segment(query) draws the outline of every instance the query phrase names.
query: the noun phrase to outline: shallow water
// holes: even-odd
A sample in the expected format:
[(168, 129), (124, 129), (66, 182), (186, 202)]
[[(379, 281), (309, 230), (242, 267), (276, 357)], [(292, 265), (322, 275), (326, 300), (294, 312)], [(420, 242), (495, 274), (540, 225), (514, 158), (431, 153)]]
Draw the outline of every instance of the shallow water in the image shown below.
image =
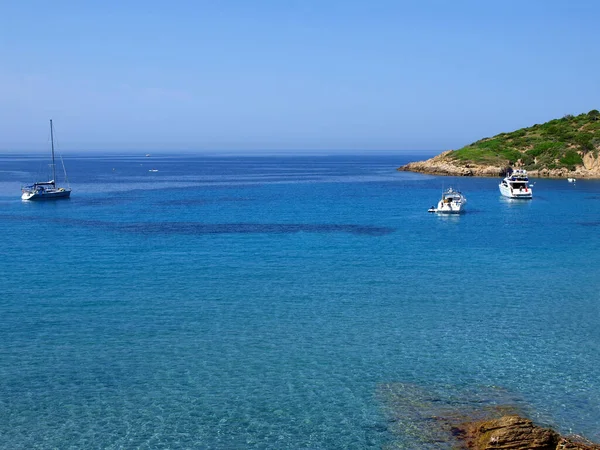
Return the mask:
[[(380, 448), (388, 445), (409, 448), (413, 438), (392, 422), (381, 386), (405, 383), (427, 389), (503, 390), (528, 407), (533, 420), (600, 441), (600, 198), (599, 181), (535, 180), (532, 201), (510, 201), (499, 196), (497, 178), (444, 178), (394, 171), (397, 166), (420, 157), (398, 156), (263, 157), (141, 156), (90, 155), (65, 158), (73, 191), (71, 200), (42, 203), (20, 201), (20, 185), (32, 182), (41, 159), (0, 156), (0, 214), (2, 295), (0, 299), (0, 432), (4, 448), (88, 448)], [(468, 212), (458, 218), (426, 213), (450, 185), (466, 193)]]

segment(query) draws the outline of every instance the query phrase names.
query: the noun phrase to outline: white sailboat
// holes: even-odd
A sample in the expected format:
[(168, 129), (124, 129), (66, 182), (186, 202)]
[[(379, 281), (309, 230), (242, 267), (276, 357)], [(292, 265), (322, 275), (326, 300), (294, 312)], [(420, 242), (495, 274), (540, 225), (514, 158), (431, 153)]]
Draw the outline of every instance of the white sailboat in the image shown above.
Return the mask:
[(50, 120), (51, 142), (51, 152), (52, 161), (51, 165), (52, 169), (52, 178), (50, 181), (38, 182), (21, 188), (22, 193), (21, 200), (48, 200), (69, 198), (71, 193), (71, 189), (68, 183), (66, 172), (62, 158), (61, 159), (67, 187), (59, 187), (56, 183), (56, 172), (54, 147), (53, 126), (52, 120)]

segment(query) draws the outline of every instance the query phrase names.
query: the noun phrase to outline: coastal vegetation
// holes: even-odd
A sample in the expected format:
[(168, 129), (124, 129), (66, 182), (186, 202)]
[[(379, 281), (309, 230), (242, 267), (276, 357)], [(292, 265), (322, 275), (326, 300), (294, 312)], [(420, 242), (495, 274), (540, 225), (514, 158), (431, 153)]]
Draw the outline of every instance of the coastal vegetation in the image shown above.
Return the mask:
[(600, 112), (596, 109), (577, 115), (569, 115), (543, 123), (481, 139), (457, 150), (447, 151), (429, 160), (411, 163), (400, 168), (400, 170), (449, 175), (478, 176), (494, 176), (503, 174), (509, 167), (527, 169), (533, 176), (556, 177), (568, 177), (572, 176), (596, 178), (600, 178)]
[(575, 170), (576, 166), (583, 164), (583, 156), (591, 152), (596, 159), (600, 145), (600, 113), (597, 109), (586, 113), (575, 116), (567, 115), (560, 119), (555, 119), (543, 124), (537, 124), (508, 133), (502, 133), (490, 138), (485, 138), (452, 152), (448, 157), (460, 161), (478, 164), (506, 166), (518, 166), (528, 170), (566, 168), (570, 170)]

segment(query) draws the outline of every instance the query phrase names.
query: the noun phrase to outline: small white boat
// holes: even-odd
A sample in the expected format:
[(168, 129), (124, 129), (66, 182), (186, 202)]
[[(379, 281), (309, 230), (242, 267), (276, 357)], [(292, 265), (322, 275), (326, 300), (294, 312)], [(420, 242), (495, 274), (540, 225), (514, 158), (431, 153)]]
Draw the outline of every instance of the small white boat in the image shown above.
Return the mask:
[(437, 207), (432, 206), (427, 212), (432, 212), (446, 214), (458, 214), (463, 213), (466, 205), (467, 201), (466, 197), (460, 192), (450, 187), (442, 193), (442, 197), (438, 203)]
[(499, 185), (499, 188), (502, 195), (509, 198), (528, 199), (532, 199), (532, 190), (529, 184), (528, 176), (526, 170), (520, 169), (516, 169), (505, 177)]
[(576, 178), (567, 178), (568, 182), (570, 183), (574, 183), (576, 182)]
[(149, 172), (158, 172), (158, 169), (149, 169)]
[(67, 187), (58, 187), (56, 183), (56, 175), (55, 158), (52, 120), (50, 120), (51, 142), (51, 162), (52, 178), (50, 181), (36, 182), (34, 184), (26, 186), (22, 186), (21, 190), (22, 194), (21, 196), (22, 200), (52, 200), (70, 197), (71, 189), (68, 182), (63, 161), (63, 171)]

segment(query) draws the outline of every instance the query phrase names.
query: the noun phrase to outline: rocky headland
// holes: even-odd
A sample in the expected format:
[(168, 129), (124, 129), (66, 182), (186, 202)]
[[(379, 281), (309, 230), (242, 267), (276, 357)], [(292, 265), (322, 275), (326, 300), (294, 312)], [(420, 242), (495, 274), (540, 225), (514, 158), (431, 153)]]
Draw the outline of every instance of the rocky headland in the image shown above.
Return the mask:
[(457, 150), (446, 151), (428, 160), (412, 162), (397, 170), (425, 173), (435, 175), (460, 176), (495, 177), (502, 176), (511, 168), (526, 169), (531, 177), (554, 178), (600, 178), (600, 112), (594, 110), (587, 113), (553, 120), (541, 125), (538, 124), (509, 133), (502, 133), (491, 138), (485, 138)]
[[(449, 150), (438, 155), (430, 159), (423, 161), (412, 162), (397, 169), (400, 171), (408, 171), (434, 175), (455, 176), (494, 177), (504, 176), (509, 168), (523, 168), (523, 165), (518, 162), (512, 165), (508, 164), (508, 160), (505, 165), (492, 165), (477, 163), (470, 161), (455, 160), (452, 156), (453, 151)], [(553, 168), (544, 167), (535, 169), (528, 169), (528, 173), (531, 177), (548, 178), (581, 178), (596, 179), (600, 178), (600, 158), (591, 153), (582, 156), (582, 164), (576, 167), (571, 170), (567, 167)]]
[(509, 166), (500, 167), (500, 166), (478, 164), (471, 162), (466, 162), (462, 163), (451, 158), (453, 151), (449, 150), (438, 155), (430, 159), (423, 161), (411, 162), (397, 169), (400, 171), (405, 171), (416, 172), (435, 175), (456, 176), (496, 177), (504, 174)]

